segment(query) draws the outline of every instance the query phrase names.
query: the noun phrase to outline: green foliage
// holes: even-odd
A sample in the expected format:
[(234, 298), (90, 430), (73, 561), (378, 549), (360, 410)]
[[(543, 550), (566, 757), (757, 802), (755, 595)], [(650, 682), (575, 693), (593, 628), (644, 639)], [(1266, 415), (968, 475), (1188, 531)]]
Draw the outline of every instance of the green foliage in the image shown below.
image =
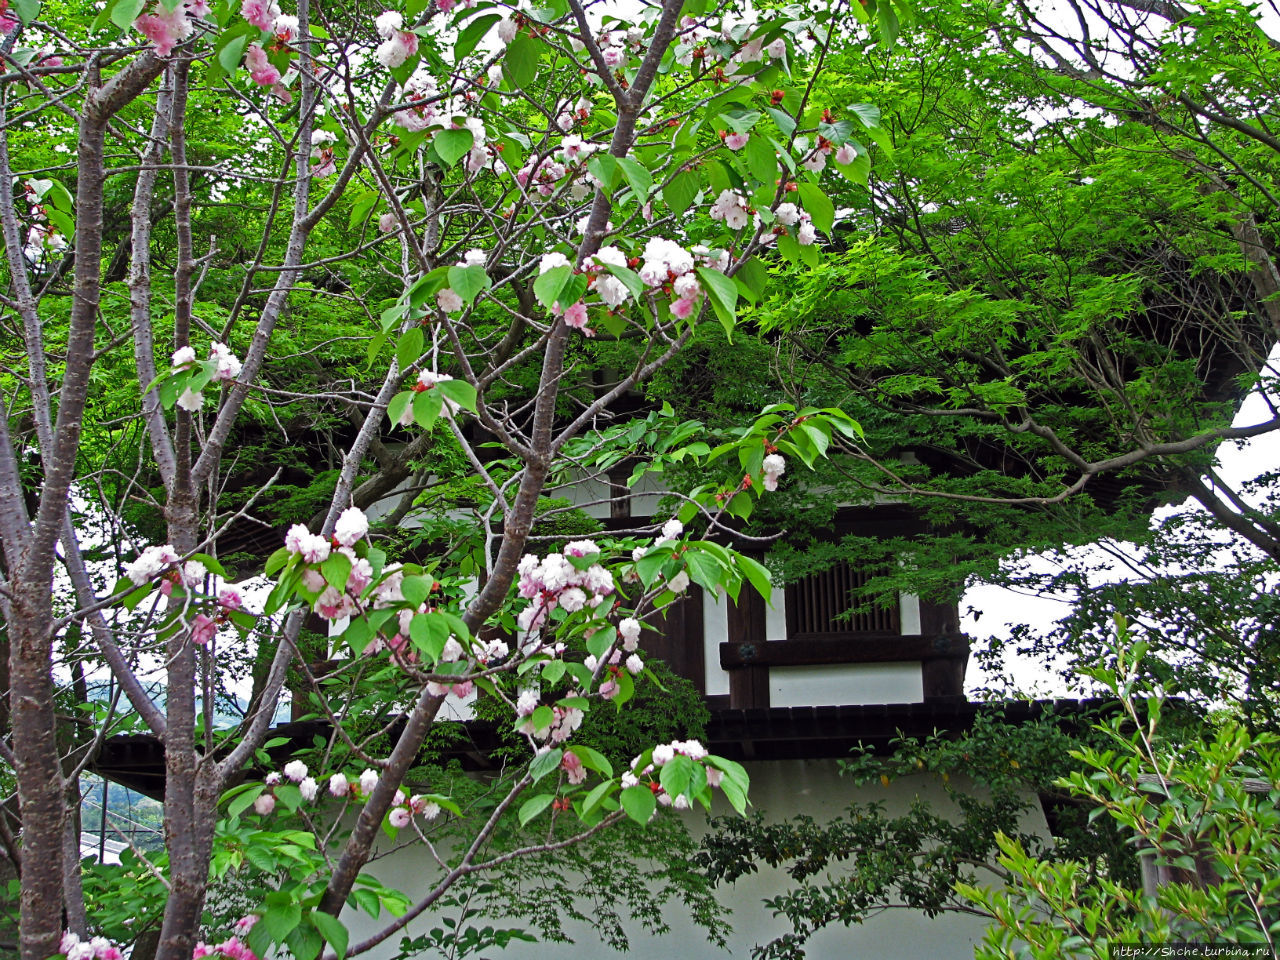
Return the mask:
[(1025, 955), (1039, 960), (1110, 957), (1116, 944), (1182, 942), (1272, 944), (1280, 925), (1276, 894), (1280, 893), (1280, 755), (1275, 734), (1253, 734), (1229, 716), (1188, 742), (1168, 739), (1162, 725), (1162, 699), (1135, 681), (1133, 667), (1145, 652), (1139, 643), (1115, 649), (1116, 670), (1097, 668), (1093, 678), (1109, 687), (1124, 706), (1128, 724), (1115, 719), (1103, 728), (1110, 741), (1108, 749), (1086, 748), (1075, 753), (1082, 767), (1058, 783), (1135, 841), (1148, 883), (1140, 887), (1116, 877), (1095, 877), (1078, 860), (1044, 861), (1010, 836), (998, 836), (1007, 885), (997, 888), (960, 884), (956, 892), (996, 920), (976, 955), (983, 960)]

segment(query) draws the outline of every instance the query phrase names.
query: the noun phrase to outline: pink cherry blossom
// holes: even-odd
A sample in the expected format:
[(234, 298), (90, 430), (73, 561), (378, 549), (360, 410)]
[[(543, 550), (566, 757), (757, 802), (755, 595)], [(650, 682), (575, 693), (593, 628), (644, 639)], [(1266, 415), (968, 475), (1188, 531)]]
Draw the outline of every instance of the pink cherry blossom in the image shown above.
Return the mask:
[(216, 636), (216, 622), (204, 614), (198, 614), (193, 620), (191, 628), (191, 640), (198, 645), (205, 645)]
[(263, 816), (269, 815), (274, 810), (276, 803), (275, 796), (269, 793), (264, 793), (255, 799), (253, 806), (256, 813)]
[(560, 765), (566, 773), (568, 783), (576, 785), (585, 782), (587, 772), (581, 759), (571, 751), (565, 751)]
[(731, 150), (736, 151), (742, 148), (749, 140), (749, 135), (741, 133), (731, 133), (725, 136), (724, 143)]
[(172, 52), (174, 46), (191, 35), (194, 27), (181, 6), (170, 12), (161, 4), (156, 4), (151, 11), (138, 17), (134, 22), (133, 27), (153, 41), (157, 56), (168, 57)]
[(279, 71), (274, 65), (269, 62), (266, 52), (260, 44), (255, 43), (249, 46), (245, 55), (245, 64), (250, 73), (251, 79), (257, 84), (263, 86), (272, 86), (278, 83), (281, 78)]
[(584, 329), (588, 322), (588, 318), (587, 309), (583, 301), (579, 301), (568, 307), (564, 312), (564, 320), (567, 325), (576, 329)]
[(695, 301), (691, 299), (682, 298), (674, 301), (671, 305), (672, 314), (679, 319), (687, 319), (693, 312), (695, 305)]
[(239, 588), (233, 585), (226, 584), (218, 589), (218, 602), (225, 610), (234, 611), (243, 609), (243, 598)]
[(397, 828), (405, 828), (411, 821), (411, 812), (407, 809), (403, 807), (397, 807), (390, 812), (388, 819), (391, 826)]
[(844, 144), (836, 150), (834, 159), (837, 164), (846, 165), (852, 163), (857, 156), (857, 151), (851, 144)]
[(240, 11), (242, 16), (251, 24), (264, 31), (271, 30), (276, 18), (280, 16), (282, 11), (275, 0), (243, 0)]

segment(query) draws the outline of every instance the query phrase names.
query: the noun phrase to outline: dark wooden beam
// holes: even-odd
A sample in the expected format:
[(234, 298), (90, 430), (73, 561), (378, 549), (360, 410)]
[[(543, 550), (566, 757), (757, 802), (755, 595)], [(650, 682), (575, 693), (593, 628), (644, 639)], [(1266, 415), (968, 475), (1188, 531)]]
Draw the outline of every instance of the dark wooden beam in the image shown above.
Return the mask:
[[(869, 634), (852, 634), (839, 636), (789, 638), (783, 641), (737, 639), (720, 644), (720, 662), (723, 669), (735, 672), (778, 666), (795, 666), (889, 662), (950, 660), (967, 661), (970, 648), (968, 638), (960, 634), (912, 635)], [(731, 612), (730, 637), (741, 637), (735, 632)], [(763, 633), (763, 617), (761, 613), (761, 633)]]
[[(724, 664), (724, 647), (733, 647), (748, 651), (766, 645), (766, 602), (754, 589), (744, 586), (736, 603), (727, 603), (727, 628), (731, 643), (721, 643), (721, 663)], [(734, 709), (749, 709), (766, 708), (769, 704), (769, 681), (767, 665), (752, 664), (749, 653), (747, 659), (737, 664), (730, 674), (730, 706)]]

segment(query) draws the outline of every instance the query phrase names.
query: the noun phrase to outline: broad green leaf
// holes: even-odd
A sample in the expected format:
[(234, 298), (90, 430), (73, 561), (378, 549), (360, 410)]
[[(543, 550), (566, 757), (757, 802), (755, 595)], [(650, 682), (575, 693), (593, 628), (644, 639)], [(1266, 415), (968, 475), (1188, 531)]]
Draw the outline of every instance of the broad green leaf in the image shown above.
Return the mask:
[(747, 168), (755, 178), (762, 181), (767, 185), (773, 184), (778, 177), (778, 168), (774, 149), (770, 140), (767, 137), (752, 135), (744, 148)]
[(601, 803), (612, 790), (616, 789), (616, 783), (611, 780), (605, 780), (596, 786), (587, 796), (584, 800), (582, 806), (582, 811), (583, 815), (589, 814), (593, 810)]
[(881, 0), (877, 7), (877, 16), (880, 33), (886, 44), (891, 47), (895, 45), (899, 34), (899, 21), (897, 15), (892, 8), (888, 0)]
[(38, 16), (40, 11), (41, 5), (40, 0), (11, 0), (11, 6), (17, 15), (19, 19), (24, 25), (28, 24)]
[(752, 558), (743, 554), (736, 554), (735, 559), (736, 565), (760, 596), (764, 598), (766, 602), (772, 604), (772, 586), (770, 573), (767, 568)]
[(401, 371), (409, 371), (423, 354), (424, 336), (420, 327), (415, 326), (405, 331), (400, 337), (396, 346), (396, 359)]
[(227, 809), (227, 815), (232, 818), (237, 817), (251, 806), (256, 799), (265, 791), (265, 784), (254, 784), (231, 800)]
[(525, 801), (521, 806), (519, 813), (519, 822), (523, 827), (549, 807), (555, 798), (553, 794), (539, 794)]
[(693, 761), (688, 757), (679, 753), (659, 769), (659, 780), (663, 788), (673, 800), (677, 797), (688, 792), (693, 778)]
[(258, 923), (262, 924), (273, 942), (280, 943), (301, 921), (302, 915), (300, 905), (293, 902), (272, 904), (260, 917)]
[(535, 784), (557, 768), (561, 762), (563, 755), (563, 749), (557, 748), (536, 756), (530, 764), (529, 772)]
[(489, 30), (502, 18), (496, 14), (487, 14), (478, 17), (466, 26), (459, 34), (454, 47), (454, 61), (460, 60), (472, 53)]
[(803, 207), (811, 216), (815, 227), (830, 236), (834, 223), (835, 210), (834, 206), (827, 193), (820, 185), (801, 181), (798, 185), (798, 191)]
[(554, 303), (560, 299), (560, 295), (573, 273), (573, 267), (569, 265), (562, 265), (548, 270), (540, 275), (534, 282), (534, 292), (537, 299), (546, 310), (551, 310)]
[(794, 132), (796, 128), (796, 122), (792, 116), (780, 109), (772, 107), (767, 107), (766, 111), (773, 120), (781, 135), (785, 138), (789, 138)]
[(652, 176), (648, 169), (631, 157), (622, 157), (617, 161), (629, 185), (640, 203), (644, 202), (648, 196), (653, 184)]
[(608, 153), (597, 153), (588, 160), (588, 171), (601, 183), (601, 188), (606, 196), (610, 196), (620, 180), (622, 173), (617, 159)]
[(237, 72), (245, 52), (249, 39), (248, 35), (243, 34), (230, 38), (218, 53), (217, 59), (219, 64), (228, 75), (233, 75)]
[(611, 264), (606, 267), (607, 271), (622, 281), (632, 296), (638, 298), (642, 296), (644, 291), (644, 282), (637, 273), (626, 267)]
[(316, 910), (310, 916), (311, 921), (321, 935), (333, 948), (338, 960), (344, 960), (349, 941), (349, 934), (344, 924), (337, 918), (326, 913)]
[(647, 785), (639, 784), (623, 790), (620, 796), (621, 805), (630, 819), (641, 825), (647, 824), (655, 811), (657, 803), (655, 795)]
[(341, 592), (344, 588), (351, 571), (351, 560), (344, 554), (334, 551), (321, 563), (321, 572), (328, 584)]
[(471, 150), (474, 142), (474, 136), (470, 129), (464, 128), (442, 130), (436, 134), (432, 141), (432, 147), (446, 168), (452, 167), (459, 159)]
[(487, 274), (483, 265), (475, 264), (467, 267), (456, 266), (448, 268), (448, 284), (466, 304), (472, 303), (481, 291), (488, 289), (491, 285), (491, 281)]
[(430, 578), (417, 575), (405, 576), (401, 583), (401, 592), (405, 600), (413, 606), (418, 606), (425, 602), (430, 594), (433, 582)]
[(673, 213), (678, 216), (688, 210), (693, 203), (701, 189), (701, 181), (697, 174), (688, 170), (682, 170), (671, 179), (663, 189), (662, 194), (664, 200)]
[(508, 45), (502, 60), (504, 77), (510, 89), (515, 90), (529, 86), (536, 77), (539, 59), (544, 44), (527, 34), (520, 34)]
[(715, 312), (730, 339), (734, 328), (738, 290), (732, 279), (720, 272), (706, 267), (699, 267), (696, 271), (711, 300)]
[(112, 7), (109, 15), (111, 22), (123, 30), (128, 31), (132, 29), (132, 25), (145, 7), (147, 0), (120, 0)]
[(475, 387), (467, 381), (454, 379), (440, 382), (433, 389), (438, 391), (446, 398), (455, 403), (460, 407), (474, 413), (477, 405), (477, 392)]
[(605, 777), (612, 777), (613, 769), (608, 759), (598, 751), (588, 746), (578, 745), (569, 748), (570, 752), (578, 756), (586, 767), (599, 773)]
[(388, 418), (391, 424), (396, 425), (401, 424), (405, 412), (412, 402), (415, 394), (408, 391), (403, 391), (394, 396), (388, 405)]

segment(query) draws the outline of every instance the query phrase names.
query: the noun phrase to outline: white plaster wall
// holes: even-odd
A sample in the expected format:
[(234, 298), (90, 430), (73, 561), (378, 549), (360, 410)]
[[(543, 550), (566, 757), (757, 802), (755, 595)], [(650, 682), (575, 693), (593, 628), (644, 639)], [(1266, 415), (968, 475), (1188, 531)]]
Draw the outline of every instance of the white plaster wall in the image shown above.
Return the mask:
[[(722, 594), (712, 595), (704, 590), (703, 607), (704, 660), (706, 666), (705, 691), (708, 696), (729, 694), (729, 673), (720, 667), (720, 643), (731, 641), (728, 631), (728, 599)], [(786, 639), (785, 589), (774, 588), (765, 615), (765, 631), (767, 640), (782, 640)], [(743, 590), (754, 589), (749, 585), (743, 585)]]
[(920, 604), (918, 595), (906, 593), (899, 593), (900, 631), (901, 635), (919, 635), (921, 630)]
[[(547, 488), (545, 495), (550, 497), (565, 498), (577, 505), (587, 514), (598, 519), (609, 518), (611, 511), (610, 500), (610, 488), (607, 478), (603, 477), (583, 478), (560, 486)], [(659, 499), (670, 491), (660, 485), (658, 478), (652, 474), (645, 474), (630, 490), (631, 497), (630, 512), (634, 517), (649, 517), (657, 514)]]
[(725, 695), (729, 694), (729, 673), (720, 666), (720, 644), (729, 641), (727, 618), (727, 604), (725, 596), (704, 591), (702, 611), (703, 619), (705, 678), (705, 692), (708, 696)]
[[(951, 803), (937, 778), (928, 774), (896, 781), (887, 786), (858, 787), (838, 775), (835, 760), (787, 760), (746, 764), (752, 780), (750, 795), (755, 809), (765, 811), (767, 820), (782, 821), (802, 812), (823, 821), (838, 814), (851, 802), (883, 802), (888, 815), (904, 812), (917, 795), (947, 809)], [(851, 928), (830, 927), (811, 939), (807, 949), (810, 960), (842, 960), (871, 956), (881, 960), (968, 960), (985, 927), (981, 919), (948, 915), (933, 920), (916, 913), (895, 909)], [(679, 904), (668, 904), (667, 918), (673, 931), (664, 937), (653, 937), (637, 927), (627, 927), (633, 956), (687, 960), (748, 959), (752, 947), (788, 931), (786, 923), (773, 917), (761, 900), (784, 892), (791, 884), (784, 872), (766, 868), (718, 891), (719, 900), (731, 909), (732, 936), (724, 952), (706, 941)], [(493, 960), (603, 960), (617, 955), (601, 944), (589, 927), (578, 925), (565, 928), (576, 941), (574, 945), (512, 943), (506, 950), (492, 952)], [(385, 882), (413, 896), (423, 893), (437, 873), (420, 849), (400, 851), (375, 863), (370, 869)], [(371, 933), (376, 924), (368, 916), (347, 910), (341, 918), (350, 926), (353, 943)], [(1047, 836), (1047, 826), (1035, 803), (1023, 829)], [(428, 913), (409, 926), (409, 934), (415, 935), (440, 924), (440, 916)], [(685, 814), (696, 837), (706, 830), (706, 820), (698, 813)], [(365, 954), (372, 960), (385, 960), (395, 954), (394, 946), (384, 946)], [(718, 815), (732, 812), (718, 804), (714, 812)], [(954, 777), (951, 783), (963, 789), (963, 778)], [(500, 926), (519, 926), (515, 921), (502, 921)], [(387, 941), (398, 944), (400, 934)]]
[(780, 667), (771, 667), (769, 673), (770, 707), (780, 707), (919, 702), (923, 700), (922, 672), (919, 660), (902, 662)]

